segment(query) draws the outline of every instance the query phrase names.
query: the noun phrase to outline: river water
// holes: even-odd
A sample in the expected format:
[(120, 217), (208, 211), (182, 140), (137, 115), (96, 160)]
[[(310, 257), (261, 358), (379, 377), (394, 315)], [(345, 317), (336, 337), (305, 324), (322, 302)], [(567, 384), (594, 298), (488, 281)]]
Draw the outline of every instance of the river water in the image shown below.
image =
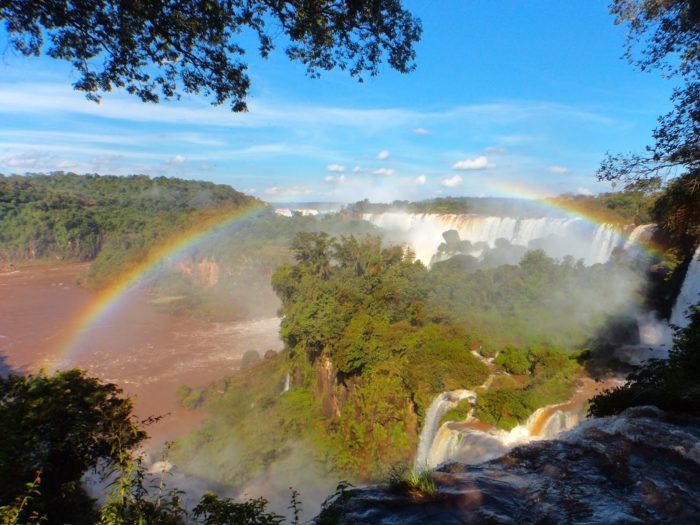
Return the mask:
[[(273, 318), (245, 321), (218, 323), (168, 314), (158, 310), (146, 292), (137, 292), (84, 335), (81, 344), (64, 360), (63, 366), (79, 367), (98, 377), (117, 384), (134, 399), (136, 415), (141, 418), (166, 415), (162, 420), (147, 429), (153, 445), (187, 434), (202, 418), (201, 412), (184, 410), (177, 404), (176, 391), (178, 386), (204, 387), (236, 371), (243, 353), (254, 349), (262, 355), (267, 349), (280, 350), (282, 345), (278, 335), (279, 319)], [(2, 366), (20, 371), (36, 371), (41, 368), (49, 369), (56, 356), (57, 346), (65, 337), (72, 320), (95, 299), (94, 295), (76, 284), (76, 280), (87, 268), (86, 264), (24, 267), (0, 275), (0, 353)]]

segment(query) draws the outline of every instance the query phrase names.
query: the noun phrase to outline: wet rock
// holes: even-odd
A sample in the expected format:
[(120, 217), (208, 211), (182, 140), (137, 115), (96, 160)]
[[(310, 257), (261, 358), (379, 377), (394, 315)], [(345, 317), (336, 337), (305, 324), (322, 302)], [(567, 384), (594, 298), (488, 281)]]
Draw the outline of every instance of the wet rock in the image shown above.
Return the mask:
[(700, 430), (700, 420), (674, 417), (647, 407), (629, 410), (620, 416), (586, 421), (557, 440), (538, 442), (514, 449), (500, 458), (475, 466), (453, 463), (444, 465), (432, 473), (438, 489), (434, 497), (424, 498), (390, 492), (389, 487), (380, 486), (352, 489), (337, 497), (313, 523), (368, 524), (526, 524), (558, 524), (562, 523), (609, 524), (655, 523), (700, 524)]

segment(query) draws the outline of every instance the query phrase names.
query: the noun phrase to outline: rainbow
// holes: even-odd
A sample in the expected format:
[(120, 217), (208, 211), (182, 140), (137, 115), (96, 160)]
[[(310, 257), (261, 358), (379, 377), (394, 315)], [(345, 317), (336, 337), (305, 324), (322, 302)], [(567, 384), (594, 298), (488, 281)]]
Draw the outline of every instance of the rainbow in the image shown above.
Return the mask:
[[(575, 219), (580, 219), (592, 227), (597, 228), (604, 225), (616, 225), (604, 214), (597, 214), (593, 211), (581, 209), (573, 200), (554, 195), (543, 190), (538, 190), (530, 186), (526, 186), (520, 183), (497, 181), (493, 181), (487, 186), (501, 196), (523, 199), (534, 202), (545, 209), (551, 210)], [(617, 234), (619, 244), (630, 241), (639, 250), (649, 256), (662, 257), (662, 251), (648, 240), (630, 238), (632, 231), (624, 232), (621, 226)]]
[(121, 300), (163, 262), (170, 258), (178, 255), (201, 242), (221, 232), (236, 223), (242, 223), (258, 214), (265, 206), (257, 202), (231, 210), (207, 210), (199, 213), (193, 223), (161, 244), (153, 247), (141, 261), (121, 273), (105, 288), (99, 292), (89, 304), (76, 315), (65, 334), (57, 343), (50, 359), (48, 369), (54, 370), (70, 364), (71, 357), (93, 325), (104, 318), (120, 304)]
[[(118, 276), (113, 283), (99, 293), (74, 319), (66, 333), (56, 346), (50, 369), (54, 369), (70, 362), (71, 355), (80, 345), (86, 334), (95, 323), (107, 316), (137, 284), (164, 261), (179, 254), (230, 226), (251, 218), (264, 208), (260, 202), (231, 211), (211, 211), (200, 216), (195, 224), (150, 251), (144, 259)], [(489, 187), (504, 196), (536, 202), (543, 207), (584, 221), (596, 228), (604, 224), (610, 224), (603, 218), (579, 209), (572, 202), (511, 182), (492, 182)], [(659, 256), (660, 252), (648, 242), (636, 240), (635, 245), (646, 254)], [(629, 236), (621, 232), (619, 236), (621, 240), (628, 240)]]

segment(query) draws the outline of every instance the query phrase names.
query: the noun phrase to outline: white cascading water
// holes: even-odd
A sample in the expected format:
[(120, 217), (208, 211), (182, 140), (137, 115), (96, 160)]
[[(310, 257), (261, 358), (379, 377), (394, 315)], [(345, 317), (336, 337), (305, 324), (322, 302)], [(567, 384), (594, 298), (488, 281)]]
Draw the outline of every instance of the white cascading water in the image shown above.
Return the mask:
[(292, 374), (288, 373), (286, 375), (282, 393), (285, 393), (289, 391), (291, 387), (291, 375)]
[(632, 255), (641, 255), (643, 245), (641, 243), (650, 239), (656, 229), (656, 224), (646, 224), (644, 225), (640, 225), (635, 227), (626, 240), (624, 247), (625, 250)]
[(476, 394), (469, 390), (454, 390), (456, 391), (444, 392), (437, 396), (430, 405), (426, 413), (424, 425), (420, 435), (418, 449), (415, 463), (417, 467), (421, 467), (430, 466), (429, 453), (442, 418), (449, 410), (453, 408), (462, 400), (467, 399), (474, 403), (476, 399)]
[(686, 314), (687, 310), (700, 302), (700, 246), (698, 246), (689, 265), (679, 294), (677, 298), (671, 314), (670, 320), (670, 324), (683, 328), (689, 324)]
[[(428, 265), (443, 241), (442, 233), (448, 230), (457, 230), (461, 239), (473, 243), (486, 243), (492, 249), (497, 239), (504, 239), (517, 246), (529, 247), (533, 241), (555, 239), (556, 252), (554, 256), (572, 255), (577, 258), (582, 258), (587, 265), (607, 262), (614, 248), (622, 244), (620, 233), (614, 226), (605, 224), (593, 228), (585, 219), (544, 217), (540, 218), (521, 218), (458, 214), (414, 214), (402, 212), (389, 212), (377, 214), (364, 214), (362, 218), (385, 230), (399, 235), (410, 244), (419, 260)], [(478, 257), (480, 253), (477, 247), (472, 254)]]
[(700, 245), (696, 250), (689, 265), (679, 294), (674, 305), (669, 321), (660, 320), (654, 312), (642, 312), (637, 315), (637, 320), (639, 328), (639, 344), (625, 345), (615, 350), (615, 356), (619, 359), (635, 366), (640, 365), (650, 359), (667, 359), (672, 345), (673, 332), (671, 326), (683, 328), (689, 324), (686, 314), (687, 310), (700, 302)]
[(483, 431), (469, 426), (469, 419), (464, 423), (446, 423), (439, 428), (427, 450), (416, 464), (433, 468), (447, 461), (456, 461), (467, 464), (476, 464), (502, 456), (512, 448), (535, 440), (552, 439), (564, 431), (572, 429), (584, 418), (583, 407), (579, 406), (569, 409), (557, 408), (562, 405), (553, 405), (540, 408), (531, 415), (524, 424), (515, 427), (509, 431), (494, 429)]

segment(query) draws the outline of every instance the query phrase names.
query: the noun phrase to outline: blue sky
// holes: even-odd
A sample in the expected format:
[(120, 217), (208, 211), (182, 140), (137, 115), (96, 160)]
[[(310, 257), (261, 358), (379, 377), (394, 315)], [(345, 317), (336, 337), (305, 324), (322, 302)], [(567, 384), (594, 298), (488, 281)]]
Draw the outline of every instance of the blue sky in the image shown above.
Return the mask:
[(48, 59), (25, 59), (7, 50), (5, 35), (0, 33), (0, 49), (6, 49), (0, 61), (0, 174), (58, 170), (110, 174), (140, 173), (209, 180), (230, 185), (269, 201), (354, 201), (366, 197), (376, 201), (455, 195), (518, 196), (517, 186), (536, 194), (595, 193), (611, 188), (595, 180), (594, 172), (606, 152), (640, 151), (648, 142), (657, 116), (669, 110), (672, 85), (655, 74), (637, 72), (622, 58), (625, 29), (614, 25), (605, 1), (505, 0), (411, 0), (404, 4), (423, 20), (424, 36), (417, 48), (417, 71), (405, 76), (384, 67), (380, 75), (361, 84), (342, 72), (325, 73), (319, 80), (306, 78), (303, 66), (289, 63), (280, 48), (268, 61), (249, 55), (252, 90), (247, 114), (231, 114), (226, 107), (212, 108), (203, 97), (150, 106), (122, 93), (107, 94), (99, 106), (69, 87), (75, 76), (65, 64)]

